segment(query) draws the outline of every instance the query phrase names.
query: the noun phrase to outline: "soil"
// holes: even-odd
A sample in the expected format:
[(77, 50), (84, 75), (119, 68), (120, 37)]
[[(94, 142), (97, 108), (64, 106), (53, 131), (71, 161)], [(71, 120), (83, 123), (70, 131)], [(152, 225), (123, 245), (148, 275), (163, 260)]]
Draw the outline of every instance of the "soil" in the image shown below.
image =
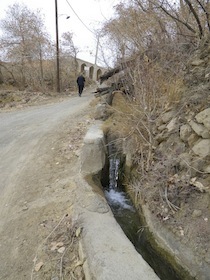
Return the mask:
[[(79, 162), (79, 156), (84, 136), (91, 122), (91, 106), (86, 106), (82, 111), (72, 115), (70, 119), (63, 122), (62, 126), (56, 127), (39, 143), (38, 153), (36, 150), (32, 153), (29, 164), (27, 162), (20, 168), (16, 176), (14, 185), (7, 191), (4, 190), (3, 195), (0, 200), (1, 209), (0, 252), (0, 279), (4, 280), (25, 279), (48, 279), (52, 280), (63, 279), (84, 279), (84, 275), (78, 253), (78, 244), (80, 237), (80, 225), (74, 214), (74, 206), (76, 202), (77, 183), (77, 175), (80, 167)], [(28, 95), (27, 92), (18, 92), (18, 101), (5, 102), (2, 106), (1, 112), (10, 111), (18, 111), (27, 107), (35, 105), (39, 107), (44, 104), (55, 104), (76, 95), (73, 93), (65, 93), (58, 96), (35, 94)], [(28, 101), (24, 101), (26, 97)]]
[[(137, 209), (142, 213), (142, 206), (148, 210), (147, 222), (153, 225), (153, 232), (155, 237), (161, 236), (161, 238), (157, 238), (159, 245), (168, 250), (170, 247), (182, 266), (185, 265), (196, 279), (209, 279), (210, 263), (210, 199), (209, 174), (205, 174), (201, 172), (196, 172), (199, 166), (195, 169), (189, 167), (181, 171), (176, 169), (177, 154), (172, 151), (180, 152), (182, 147), (179, 137), (179, 129), (180, 125), (178, 122), (175, 132), (166, 138), (166, 144), (162, 146), (162, 153), (155, 155), (157, 160), (154, 160), (149, 170), (142, 172), (143, 166), (143, 157), (136, 150), (136, 142), (131, 138), (126, 141), (126, 147), (123, 142), (122, 146), (128, 159), (130, 159), (132, 152), (138, 160), (135, 164), (135, 168), (129, 166), (128, 171), (125, 177), (129, 178), (126, 182), (126, 187), (129, 192)], [(116, 139), (122, 139), (129, 134), (129, 127), (126, 122), (126, 118), (123, 122), (121, 117), (128, 112), (126, 100), (121, 94), (115, 94), (112, 105), (115, 110), (106, 122), (112, 135), (116, 135)], [(190, 184), (190, 178), (197, 177), (199, 182), (203, 183), (206, 189), (200, 189), (192, 184)], [(198, 112), (203, 109), (203, 104), (206, 99), (201, 103), (199, 108), (194, 106), (193, 109)], [(184, 118), (179, 111), (179, 119)], [(186, 154), (191, 152), (187, 149)], [(147, 146), (142, 149), (147, 150)], [(189, 278), (180, 278), (183, 279), (191, 279)], [(124, 113), (117, 114), (122, 111)], [(186, 256), (185, 262), (183, 261)]]
[(0, 109), (3, 110), (15, 110), (20, 109), (31, 106), (47, 104), (62, 101), (64, 98), (75, 95), (75, 92), (60, 92), (62, 93), (49, 92), (43, 93), (45, 92), (35, 92), (24, 90), (26, 91), (22, 91), (11, 89), (1, 89), (0, 87)]
[[(0, 279), (12, 280), (17, 279), (48, 279), (52, 280), (67, 279), (84, 279), (84, 274), (79, 256), (79, 243), (81, 227), (80, 222), (75, 217), (74, 206), (77, 202), (77, 174), (79, 167), (79, 156), (84, 136), (91, 123), (91, 107), (87, 108), (64, 123), (49, 135), (51, 141), (45, 137), (39, 148), (39, 153), (34, 155), (30, 160), (30, 165), (24, 166), (17, 178), (18, 191), (7, 194), (8, 204), (0, 202), (1, 207), (0, 254)], [(210, 230), (209, 191), (203, 193), (191, 187), (189, 189), (185, 188), (180, 210), (174, 211), (166, 203), (154, 197), (154, 192), (150, 189), (145, 189), (146, 199), (150, 209), (157, 223), (160, 223), (174, 234), (174, 238), (180, 241), (184, 245), (188, 245), (196, 255), (197, 264), (205, 262), (208, 266), (210, 262)], [(27, 107), (58, 103), (74, 95), (76, 93), (63, 93), (58, 96), (51, 94), (46, 95), (34, 93), (30, 95), (26, 92), (18, 92), (19, 100), (1, 103), (1, 111), (16, 111)], [(169, 187), (173, 187), (175, 178), (170, 178)]]

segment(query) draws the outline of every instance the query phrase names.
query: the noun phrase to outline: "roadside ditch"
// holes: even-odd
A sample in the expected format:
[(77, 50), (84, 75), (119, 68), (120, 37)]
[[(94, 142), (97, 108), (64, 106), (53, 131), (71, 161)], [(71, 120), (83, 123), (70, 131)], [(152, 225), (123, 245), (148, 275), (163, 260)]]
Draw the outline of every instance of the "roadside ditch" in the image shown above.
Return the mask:
[[(112, 143), (117, 143), (112, 135), (105, 135), (102, 128), (106, 107), (104, 104), (99, 104), (97, 110), (97, 115), (101, 115), (99, 123), (93, 130), (96, 138), (100, 135), (102, 141), (94, 140), (89, 136), (85, 141), (85, 146), (92, 145), (88, 152), (82, 152), (82, 171), (83, 175), (92, 176), (92, 181), (97, 187), (103, 194), (112, 211), (113, 215), (127, 237), (132, 243), (137, 251), (155, 272), (159, 279), (164, 280), (189, 280), (198, 279), (191, 275), (188, 269), (189, 265), (185, 264), (182, 257), (177, 256), (177, 251), (182, 251), (186, 249), (178, 247), (182, 245), (178, 240), (174, 240), (171, 234), (153, 223), (148, 209), (143, 206), (137, 209), (134, 204), (134, 197), (128, 192), (128, 188), (123, 183), (123, 177), (131, 175), (127, 173), (125, 160), (127, 156), (122, 152), (122, 148)], [(97, 192), (95, 186), (93, 190)]]
[(175, 258), (160, 246), (155, 239), (148, 226), (142, 210), (141, 211), (137, 211), (132, 199), (123, 184), (123, 177), (126, 176), (124, 167), (125, 163), (125, 155), (120, 154), (121, 147), (116, 147), (114, 143), (117, 142), (108, 136), (106, 142), (108, 152), (107, 156), (106, 165), (103, 169), (101, 175), (101, 183), (104, 194), (108, 203), (111, 208), (116, 220), (123, 230), (125, 234), (132, 243), (137, 251), (152, 268), (161, 280), (191, 280), (195, 279), (179, 264), (176, 262)]

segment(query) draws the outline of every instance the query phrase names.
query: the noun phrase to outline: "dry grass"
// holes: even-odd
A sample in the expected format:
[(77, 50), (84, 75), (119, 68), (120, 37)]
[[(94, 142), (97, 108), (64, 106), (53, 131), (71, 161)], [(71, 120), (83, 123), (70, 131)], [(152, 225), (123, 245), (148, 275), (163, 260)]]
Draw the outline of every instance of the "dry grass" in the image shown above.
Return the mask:
[[(133, 93), (130, 95), (124, 95), (118, 92), (114, 95), (113, 101), (111, 109), (112, 113), (111, 117), (106, 121), (103, 128), (105, 132), (115, 136), (117, 146), (121, 145), (125, 153), (128, 152), (132, 158), (132, 165), (133, 175), (139, 183), (130, 186), (135, 195), (136, 200), (140, 199), (145, 191), (152, 201), (164, 201), (168, 208), (174, 211), (178, 210), (181, 202), (176, 200), (178, 191), (180, 196), (185, 197), (185, 190), (187, 196), (189, 190), (185, 188), (172, 187), (168, 182), (174, 174), (174, 167), (176, 155), (167, 159), (161, 158), (158, 160), (155, 154), (156, 144), (155, 137), (157, 132), (156, 127), (157, 122), (163, 113), (170, 108), (176, 105), (180, 101), (184, 87), (183, 80), (177, 76), (173, 77), (163, 69), (159, 64), (135, 61), (135, 63), (127, 74), (131, 77), (127, 79), (133, 87)], [(158, 164), (154, 171), (154, 162)]]
[(181, 101), (183, 91), (185, 88), (184, 84), (183, 79), (180, 78), (172, 80), (170, 83), (167, 83), (167, 97), (169, 104), (172, 104), (180, 102), (180, 99)]
[(114, 96), (112, 104), (109, 108), (111, 115), (104, 123), (102, 128), (105, 133), (106, 134), (110, 132), (111, 134), (117, 136), (115, 137), (122, 138), (127, 137), (130, 133), (131, 132), (131, 128), (130, 123), (131, 125), (132, 112), (132, 108), (129, 101), (126, 97), (122, 92), (118, 91), (119, 92), (113, 92)]
[(0, 92), (1, 90), (6, 91), (4, 90), (11, 91), (15, 91), (19, 90), (15, 87), (11, 85), (2, 83), (1, 85), (0, 83)]
[(78, 247), (81, 229), (78, 224), (73, 221), (68, 215), (64, 215), (56, 224), (52, 224), (52, 228), (48, 235), (38, 247), (36, 255), (34, 259), (34, 264), (31, 275), (31, 280), (42, 279), (52, 279), (65, 280), (65, 279), (72, 280), (77, 279), (84, 280), (84, 275), (82, 267), (83, 263), (79, 258)]

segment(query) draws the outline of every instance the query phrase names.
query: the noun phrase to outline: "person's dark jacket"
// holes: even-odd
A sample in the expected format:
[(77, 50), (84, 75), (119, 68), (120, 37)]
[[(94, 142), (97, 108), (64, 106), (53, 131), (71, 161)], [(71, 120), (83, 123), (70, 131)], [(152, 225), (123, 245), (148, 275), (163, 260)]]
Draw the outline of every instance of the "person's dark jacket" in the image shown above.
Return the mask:
[(80, 75), (77, 79), (77, 84), (82, 86), (83, 84), (84, 86), (85, 80), (84, 76)]

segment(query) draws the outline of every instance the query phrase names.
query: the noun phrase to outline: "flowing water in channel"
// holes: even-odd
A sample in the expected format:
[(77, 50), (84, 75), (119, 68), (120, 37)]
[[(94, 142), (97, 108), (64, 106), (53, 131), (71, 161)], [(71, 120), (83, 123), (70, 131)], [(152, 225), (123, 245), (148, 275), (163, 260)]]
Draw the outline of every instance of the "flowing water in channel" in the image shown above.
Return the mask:
[[(165, 260), (161, 259), (160, 255), (157, 251), (153, 249), (148, 240), (144, 227), (142, 227), (139, 215), (133, 205), (131, 200), (127, 194), (124, 190), (122, 185), (119, 185), (119, 177), (120, 157), (116, 154), (109, 157), (109, 163), (108, 174), (103, 174), (103, 177), (106, 177), (105, 181), (102, 179), (102, 184), (104, 189), (104, 193), (108, 203), (109, 204), (116, 219), (126, 235), (133, 244), (138, 252), (140, 253), (145, 260), (154, 270), (161, 280), (182, 280), (184, 279), (189, 280), (193, 278), (191, 278), (180, 276), (170, 267), (170, 264), (165, 263)], [(108, 175), (109, 180), (107, 180)]]

